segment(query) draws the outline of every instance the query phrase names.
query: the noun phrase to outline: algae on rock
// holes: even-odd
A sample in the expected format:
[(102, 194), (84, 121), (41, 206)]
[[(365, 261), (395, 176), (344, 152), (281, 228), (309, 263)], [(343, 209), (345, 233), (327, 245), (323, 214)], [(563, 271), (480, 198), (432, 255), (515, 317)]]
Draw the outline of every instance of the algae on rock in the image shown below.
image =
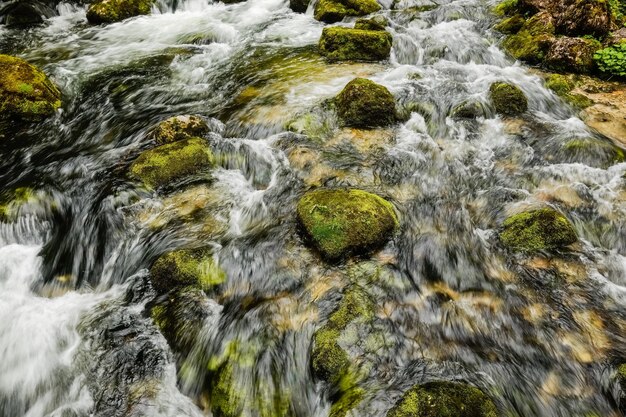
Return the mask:
[(315, 19), (327, 23), (333, 23), (341, 21), (344, 17), (353, 16), (364, 16), (377, 11), (381, 9), (381, 6), (374, 0), (320, 0), (315, 7), (314, 15)]
[(528, 105), (527, 98), (519, 87), (511, 84), (500, 82), (491, 84), (490, 89), (490, 97), (496, 112), (503, 115), (512, 116), (526, 112)]
[(0, 54), (0, 121), (7, 120), (21, 122), (33, 122), (40, 121), (56, 112), (61, 105), (61, 93), (42, 71), (20, 58)]
[(319, 50), (322, 55), (332, 61), (344, 61), (348, 60), (361, 61), (378, 61), (388, 59), (390, 54), (392, 43), (392, 35), (386, 31), (353, 29), (342, 27), (328, 27), (323, 29), (319, 44)]
[(203, 119), (195, 115), (182, 115), (171, 117), (161, 122), (155, 127), (151, 133), (151, 135), (158, 144), (164, 144), (194, 137), (201, 137), (209, 132), (209, 127)]
[(337, 110), (339, 116), (346, 126), (353, 127), (365, 128), (386, 126), (396, 121), (395, 101), (393, 95), (389, 92), (387, 88), (372, 81), (364, 78), (356, 78), (348, 83), (335, 99)]
[(352, 255), (365, 254), (384, 245), (398, 226), (398, 221), (392, 204), (377, 195), (355, 189), (319, 189), (306, 193), (298, 202), (297, 215), (306, 235), (326, 259), (335, 260)]
[(566, 217), (557, 211), (551, 208), (542, 208), (524, 212), (511, 216), (504, 221), (502, 230), (499, 235), (501, 241), (508, 248), (516, 251), (529, 252), (534, 252), (546, 250), (552, 250), (562, 248), (576, 242), (578, 238), (574, 227)]
[(163, 145), (143, 152), (130, 166), (130, 176), (134, 179), (140, 180), (149, 188), (158, 188), (169, 184), (186, 176), (197, 174), (214, 166), (214, 157), (205, 140), (200, 138), (191, 138)]
[(150, 270), (151, 282), (158, 293), (166, 293), (174, 289), (192, 285), (206, 291), (217, 285), (223, 283), (226, 279), (226, 274), (215, 262), (212, 252), (209, 248), (201, 248), (197, 249), (182, 249), (167, 253), (158, 258)]
[(87, 13), (87, 19), (90, 23), (95, 24), (112, 23), (121, 21), (133, 17), (141, 15), (146, 15), (150, 13), (154, 0), (98, 0), (90, 4)]

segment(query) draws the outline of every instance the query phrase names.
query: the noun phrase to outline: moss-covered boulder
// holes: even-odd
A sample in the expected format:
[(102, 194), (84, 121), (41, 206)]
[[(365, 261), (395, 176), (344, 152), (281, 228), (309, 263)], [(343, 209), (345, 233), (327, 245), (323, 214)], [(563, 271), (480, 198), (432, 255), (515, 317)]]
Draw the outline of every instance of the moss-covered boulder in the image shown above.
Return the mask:
[(327, 23), (333, 23), (338, 22), (349, 16), (364, 16), (368, 14), (373, 13), (381, 9), (381, 6), (374, 0), (320, 0), (316, 5), (314, 13), (315, 19)]
[(563, 153), (567, 162), (575, 162), (584, 163), (591, 166), (606, 168), (615, 164), (625, 162), (626, 160), (626, 151), (607, 140), (590, 137), (588, 138), (581, 138), (569, 140), (563, 144)]
[(571, 92), (576, 86), (573, 80), (568, 76), (560, 74), (550, 74), (545, 81), (545, 86), (551, 90), (569, 104), (578, 109), (583, 109), (594, 104), (592, 100), (583, 95)]
[(507, 34), (514, 34), (520, 31), (520, 30), (524, 25), (526, 21), (522, 15), (518, 14), (513, 16), (505, 18), (494, 27), (494, 29), (502, 33)]
[(348, 83), (335, 99), (338, 114), (343, 123), (347, 126), (352, 127), (365, 128), (385, 126), (392, 124), (396, 121), (395, 101), (393, 95), (389, 92), (387, 88), (370, 80), (362, 78), (356, 78)]
[(200, 117), (195, 115), (182, 115), (169, 118), (158, 124), (151, 133), (152, 138), (159, 144), (164, 144), (194, 137), (201, 137), (209, 132), (209, 127), (205, 121)]
[(530, 252), (559, 249), (574, 243), (578, 240), (576, 232), (573, 226), (567, 218), (557, 211), (551, 208), (541, 208), (516, 214), (506, 219), (503, 224), (503, 227), (499, 234), (501, 242), (508, 248), (515, 251)]
[(553, 70), (580, 73), (590, 73), (595, 69), (594, 54), (603, 46), (597, 41), (592, 39), (560, 37), (552, 43), (545, 57), (545, 64)]
[(93, 24), (104, 24), (118, 22), (133, 17), (141, 15), (146, 15), (150, 13), (154, 0), (97, 0), (91, 3), (87, 11), (87, 20)]
[(527, 111), (528, 107), (527, 98), (519, 87), (511, 84), (500, 82), (495, 82), (490, 87), (490, 98), (495, 110), (498, 114), (510, 116), (518, 115)]
[(519, 33), (509, 36), (504, 40), (502, 45), (507, 52), (516, 59), (535, 64), (541, 63), (555, 39), (554, 35), (544, 34), (533, 35), (526, 31), (521, 30)]
[(39, 121), (55, 113), (61, 105), (61, 93), (42, 71), (20, 58), (0, 54), (0, 121), (30, 122)]
[(498, 417), (498, 411), (492, 400), (479, 389), (467, 384), (444, 381), (437, 381), (415, 386), (406, 392), (388, 413), (386, 417), (489, 417)]
[(354, 29), (365, 30), (373, 30), (384, 31), (388, 25), (388, 21), (383, 15), (379, 15), (368, 19), (364, 18), (357, 19), (354, 26)]
[(562, 2), (555, 2), (558, 6), (553, 14), (557, 23), (557, 32), (569, 36), (587, 36), (603, 37), (610, 32), (613, 22), (613, 18), (611, 10), (610, 1), (604, 0), (567, 0)]
[(183, 249), (167, 253), (158, 258), (151, 268), (150, 273), (151, 281), (157, 292), (163, 294), (175, 289), (192, 285), (204, 290), (208, 290), (222, 283), (226, 280), (226, 273), (216, 264), (212, 255), (212, 251), (208, 248), (200, 248), (198, 249)]
[(299, 200), (297, 208), (297, 216), (305, 234), (326, 259), (333, 260), (352, 255), (367, 253), (380, 247), (386, 243), (398, 226), (398, 220), (391, 203), (376, 195), (361, 190), (351, 189), (319, 189), (307, 193)]
[(149, 188), (158, 188), (169, 184), (184, 177), (194, 175), (208, 170), (214, 166), (214, 157), (205, 140), (200, 138), (191, 138), (160, 146), (142, 153), (131, 165), (129, 174), (132, 179), (140, 180)]
[(352, 323), (357, 321), (368, 322), (374, 319), (374, 305), (368, 294), (362, 289), (356, 287), (348, 290), (345, 294), (338, 308), (329, 318), (326, 324), (315, 332), (311, 357), (313, 371), (316, 377), (332, 384), (338, 384), (348, 373), (351, 363), (347, 353), (338, 343), (341, 333)]
[(390, 54), (392, 43), (392, 35), (386, 31), (353, 29), (342, 27), (328, 27), (323, 29), (322, 35), (318, 45), (320, 53), (331, 61), (344, 61), (348, 60), (361, 61), (378, 61), (388, 59)]
[(451, 109), (450, 113), (450, 117), (457, 119), (474, 119), (480, 117), (484, 117), (486, 114), (484, 105), (480, 101), (469, 100), (461, 103)]

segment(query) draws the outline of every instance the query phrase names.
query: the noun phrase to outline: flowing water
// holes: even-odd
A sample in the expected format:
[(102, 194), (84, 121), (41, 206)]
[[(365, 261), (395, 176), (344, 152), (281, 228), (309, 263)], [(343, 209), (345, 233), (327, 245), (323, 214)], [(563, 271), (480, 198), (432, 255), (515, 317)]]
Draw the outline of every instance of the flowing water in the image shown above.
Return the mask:
[[(65, 104), (61, 113), (13, 139), (11, 146), (0, 149), (0, 183), (5, 190), (26, 187), (36, 190), (0, 227), (0, 410), (1, 416), (198, 416), (210, 414), (203, 387), (205, 363), (239, 345), (247, 361), (234, 375), (241, 396), (286, 416), (326, 416), (332, 396), (311, 374), (309, 359), (312, 336), (336, 307), (346, 286), (362, 286), (377, 304), (376, 318), (369, 327), (350, 329), (343, 344), (367, 376), (361, 385), (366, 393), (352, 415), (383, 416), (405, 390), (416, 383), (440, 378), (467, 381), (480, 387), (494, 399), (503, 416), (619, 416), (617, 387), (612, 378), (616, 363), (626, 358), (626, 162), (607, 167), (596, 156), (564, 154), (562, 144), (574, 138), (598, 137), (526, 67), (512, 61), (499, 48), (500, 36), (491, 30), (493, 1), (444, 0), (436, 4), (419, 0), (382, 1), (394, 40), (391, 61), (377, 64), (329, 64), (318, 56), (315, 48), (324, 25), (307, 14), (293, 14), (285, 0), (253, 0), (231, 5), (200, 0), (159, 3), (151, 15), (105, 26), (88, 26), (83, 6), (59, 5), (60, 15), (31, 30), (0, 28), (0, 52), (20, 56), (43, 68), (62, 90)], [(313, 185), (361, 187), (384, 196), (395, 204), (402, 230), (380, 253), (339, 265), (326, 265), (301, 242), (294, 218), (296, 198)], [(175, 356), (147, 313), (154, 296), (146, 271), (161, 253), (188, 245), (210, 244), (228, 279), (217, 294), (203, 300), (204, 325), (198, 342), (187, 359)], [(186, 188), (156, 195), (125, 179), (128, 163), (151, 144), (146, 133), (159, 121), (178, 114), (198, 114), (210, 121), (210, 143), (221, 164), (209, 178), (196, 178)], [(554, 259), (507, 254), (496, 240), (497, 228), (509, 213), (548, 203), (568, 214), (582, 242)], [(389, 88), (408, 117), (395, 128), (366, 132), (339, 129), (333, 115), (321, 104), (356, 76), (365, 76)], [(489, 84), (501, 80), (517, 83), (529, 98), (529, 113), (521, 119), (504, 120), (489, 110)], [(451, 109), (468, 99), (484, 104), (485, 117), (465, 121), (447, 117)], [(307, 136), (289, 131), (300, 125), (313, 125)], [(189, 220), (190, 204), (204, 213)]]

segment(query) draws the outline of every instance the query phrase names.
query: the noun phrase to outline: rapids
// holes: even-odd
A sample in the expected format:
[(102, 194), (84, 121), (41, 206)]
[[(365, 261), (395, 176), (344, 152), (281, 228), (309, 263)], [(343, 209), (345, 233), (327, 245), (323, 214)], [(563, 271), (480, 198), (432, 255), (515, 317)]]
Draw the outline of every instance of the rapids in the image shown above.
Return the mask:
[[(275, 403), (270, 408), (280, 409), (285, 392), (291, 399), (283, 416), (328, 416), (332, 397), (311, 374), (309, 357), (313, 334), (334, 309), (348, 281), (365, 287), (377, 303), (376, 320), (366, 334), (354, 328), (351, 354), (369, 373), (362, 385), (367, 393), (351, 415), (383, 416), (407, 388), (416, 383), (437, 378), (464, 379), (491, 395), (503, 415), (554, 417), (619, 416), (612, 364), (626, 357), (626, 163), (605, 167), (592, 157), (574, 161), (558, 151), (565, 140), (595, 136), (531, 69), (512, 60), (499, 48), (500, 35), (492, 31), (494, 2), (479, 0), (382, 0), (394, 42), (390, 62), (375, 64), (327, 64), (315, 51), (324, 24), (313, 19), (311, 5), (306, 14), (292, 13), (286, 0), (252, 0), (232, 5), (206, 0), (160, 1), (152, 14), (105, 26), (88, 26), (83, 5), (60, 4), (60, 15), (28, 30), (0, 27), (0, 53), (18, 55), (43, 69), (64, 93), (61, 113), (14, 138), (20, 146), (0, 148), (0, 184), (5, 189), (28, 187), (37, 190), (13, 220), (0, 223), (0, 413), (1, 417), (140, 416), (200, 416), (210, 414), (202, 384), (209, 359), (223, 354), (233, 342), (245, 342), (250, 365), (234, 374), (243, 395)], [(386, 195), (399, 212), (401, 230), (391, 243), (370, 258), (333, 266), (323, 262), (301, 242), (294, 217), (296, 200), (310, 185), (356, 186)], [(160, 254), (193, 242), (211, 244), (228, 279), (218, 296), (206, 300), (207, 317), (198, 344), (188, 358), (178, 362), (146, 311), (154, 296), (146, 271)], [(160, 195), (137, 187), (123, 176), (127, 165), (148, 145), (147, 132), (159, 121), (178, 114), (198, 114), (209, 119), (211, 145), (220, 162), (207, 185), (193, 185), (193, 196)], [(559, 260), (507, 254), (494, 239), (497, 225), (517, 208), (537, 206), (548, 201), (567, 213), (582, 241)], [(358, 74), (388, 87), (408, 116), (395, 128), (362, 137), (337, 127), (337, 121), (318, 106)], [(487, 107), (489, 84), (502, 80), (516, 83), (529, 98), (529, 112), (522, 120), (504, 121)], [(203, 197), (222, 226), (217, 234), (207, 235), (200, 226), (172, 220), (183, 201)], [(486, 116), (472, 121), (448, 118), (449, 110), (469, 99), (485, 104)], [(294, 124), (308, 122), (307, 116), (325, 118), (318, 137), (288, 132)]]

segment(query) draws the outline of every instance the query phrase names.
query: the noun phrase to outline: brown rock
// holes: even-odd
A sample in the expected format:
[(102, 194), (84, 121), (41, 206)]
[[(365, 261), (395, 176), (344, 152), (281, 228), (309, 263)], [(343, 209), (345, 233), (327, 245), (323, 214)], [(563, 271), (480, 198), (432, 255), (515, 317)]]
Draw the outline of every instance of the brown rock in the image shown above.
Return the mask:
[(594, 40), (579, 38), (562, 37), (556, 39), (551, 45), (545, 58), (545, 62), (548, 67), (556, 70), (580, 73), (590, 73), (594, 68), (594, 61), (593, 56), (596, 51), (601, 48), (601, 44)]

